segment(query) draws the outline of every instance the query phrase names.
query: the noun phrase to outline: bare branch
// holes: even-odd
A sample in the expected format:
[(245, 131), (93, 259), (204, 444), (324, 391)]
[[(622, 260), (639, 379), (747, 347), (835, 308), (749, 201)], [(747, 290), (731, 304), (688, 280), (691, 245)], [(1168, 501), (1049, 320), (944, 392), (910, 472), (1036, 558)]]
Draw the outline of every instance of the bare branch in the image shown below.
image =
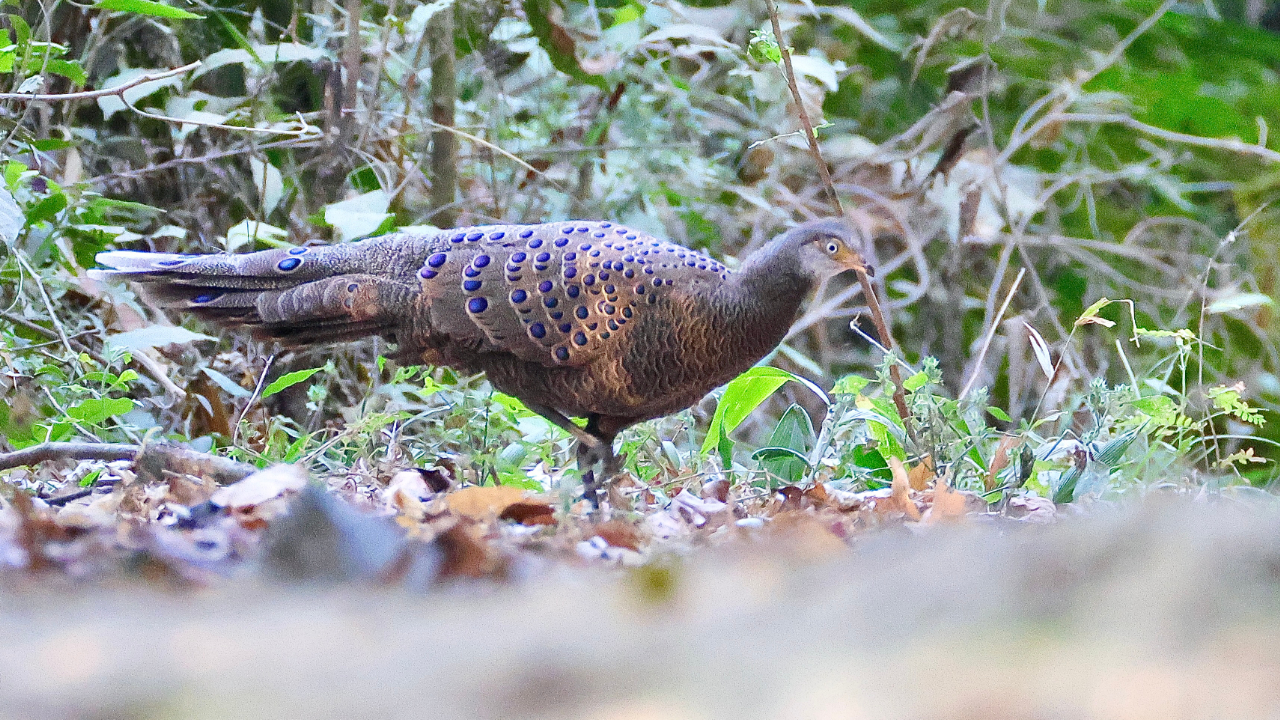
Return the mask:
[(58, 94), (0, 93), (0, 100), (37, 101), (55, 102), (94, 99), (102, 97), (116, 96), (123, 100), (124, 93), (128, 90), (141, 85), (176, 76), (192, 71), (201, 65), (202, 61), (196, 61), (187, 65), (162, 72), (141, 76), (119, 86), (97, 90)]

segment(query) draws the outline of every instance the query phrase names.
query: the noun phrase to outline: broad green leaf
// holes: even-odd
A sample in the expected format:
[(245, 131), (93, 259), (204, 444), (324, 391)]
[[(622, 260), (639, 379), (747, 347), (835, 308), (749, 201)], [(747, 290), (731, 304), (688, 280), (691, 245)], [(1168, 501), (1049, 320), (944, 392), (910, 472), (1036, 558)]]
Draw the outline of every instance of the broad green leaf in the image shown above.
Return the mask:
[(903, 388), (908, 391), (914, 392), (925, 386), (928, 382), (928, 374), (923, 371), (916, 373), (910, 377), (903, 381)]
[(111, 417), (124, 414), (132, 410), (134, 406), (133, 400), (126, 398), (96, 398), (86, 400), (67, 410), (67, 415), (74, 419), (87, 424), (96, 425)]
[(831, 392), (838, 394), (846, 394), (855, 395), (859, 393), (870, 384), (870, 380), (860, 376), (854, 375), (847, 375), (837, 380)]
[(786, 483), (795, 484), (802, 480), (808, 468), (807, 457), (808, 448), (816, 436), (809, 417), (802, 407), (793, 403), (781, 417), (770, 438), (769, 445), (772, 449), (785, 451), (795, 456), (772, 454), (766, 454), (763, 458), (757, 453), (752, 457), (759, 460), (764, 469)]
[(288, 373), (278, 378), (266, 386), (261, 395), (263, 399), (267, 398), (292, 386), (302, 382), (324, 369), (323, 367), (314, 368), (296, 371)]
[(172, 19), (203, 19), (204, 16), (193, 13), (158, 2), (150, 0), (100, 0), (93, 7), (97, 9), (123, 12)]
[(719, 448), (727, 464), (729, 459), (724, 451), (726, 447), (732, 448), (728, 436), (749, 414), (782, 385), (791, 380), (797, 380), (795, 375), (776, 368), (764, 366), (752, 368), (728, 384), (718, 404), (701, 451), (704, 455), (714, 448)]

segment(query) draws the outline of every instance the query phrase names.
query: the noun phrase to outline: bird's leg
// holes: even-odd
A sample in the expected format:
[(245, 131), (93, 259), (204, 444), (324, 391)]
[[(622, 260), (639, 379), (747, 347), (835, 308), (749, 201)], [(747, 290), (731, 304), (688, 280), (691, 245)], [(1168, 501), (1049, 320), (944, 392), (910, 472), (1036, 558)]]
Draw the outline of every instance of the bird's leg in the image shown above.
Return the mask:
[(526, 403), (526, 407), (573, 435), (577, 440), (577, 464), (583, 478), (584, 490), (584, 498), (590, 500), (594, 509), (599, 509), (599, 485), (596, 480), (594, 469), (596, 462), (604, 462), (605, 478), (611, 475), (609, 466), (616, 463), (612, 450), (612, 438), (605, 439), (592, 432), (590, 421), (586, 430), (574, 423), (563, 414), (549, 407)]

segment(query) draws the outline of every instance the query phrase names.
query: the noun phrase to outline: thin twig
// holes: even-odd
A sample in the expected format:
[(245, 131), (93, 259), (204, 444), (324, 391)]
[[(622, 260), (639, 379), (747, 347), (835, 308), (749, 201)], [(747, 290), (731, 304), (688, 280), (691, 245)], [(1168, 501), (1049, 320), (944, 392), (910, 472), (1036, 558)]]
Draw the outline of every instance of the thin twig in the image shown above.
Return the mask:
[(957, 399), (962, 400), (966, 397), (976, 380), (995, 333), (1012, 299), (1026, 274), (1025, 267), (1020, 269), (1002, 304), (993, 318), (974, 362), (973, 368), (967, 381)]
[(261, 393), (268, 373), (276, 357), (273, 353), (268, 359), (256, 385), (253, 393), (237, 418), (233, 431), (232, 444), (234, 445), (238, 437), (239, 428), (245, 416)]
[(123, 96), (126, 91), (140, 85), (165, 79), (189, 72), (200, 66), (203, 62), (197, 61), (181, 67), (158, 73), (144, 75), (118, 86), (97, 90), (55, 94), (0, 93), (0, 101), (10, 100), (29, 101), (43, 101), (54, 102), (93, 99), (111, 96), (120, 97), (123, 101)]
[(140, 449), (138, 445), (126, 444), (79, 442), (49, 442), (8, 453), (0, 453), (0, 470), (33, 465), (47, 461), (64, 459), (109, 461), (135, 458)]
[[(860, 282), (874, 323), (883, 346), (887, 351), (892, 352), (894, 348), (894, 342), (884, 319), (876, 294), (866, 270), (861, 268), (856, 270)], [(893, 399), (896, 408), (909, 435), (914, 435), (911, 420), (911, 414), (905, 402), (905, 393), (900, 372), (896, 364), (890, 364), (889, 371), (891, 379), (894, 384)]]
[(797, 113), (802, 125), (810, 150), (816, 163), (832, 204), (838, 216), (843, 217), (845, 213), (831, 177), (829, 169), (821, 153), (813, 127), (806, 110), (795, 76), (790, 53), (782, 34), (777, 8), (773, 0), (766, 0), (774, 35), (781, 53), (786, 79), (797, 108)]

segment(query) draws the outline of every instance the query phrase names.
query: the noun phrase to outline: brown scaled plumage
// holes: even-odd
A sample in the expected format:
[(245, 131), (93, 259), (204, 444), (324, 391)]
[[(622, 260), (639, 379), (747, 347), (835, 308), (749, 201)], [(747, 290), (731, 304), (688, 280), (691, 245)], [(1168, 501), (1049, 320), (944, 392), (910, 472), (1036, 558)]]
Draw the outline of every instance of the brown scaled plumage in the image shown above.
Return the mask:
[[(94, 274), (141, 282), (153, 299), (223, 325), (250, 328), (256, 336), (295, 346), (381, 335), (397, 343), (402, 360), (485, 372), (493, 385), (575, 436), (588, 499), (599, 501), (593, 466), (601, 461), (606, 477), (617, 471), (612, 441), (623, 428), (688, 407), (757, 362), (779, 344), (799, 313), (801, 302), (820, 279), (863, 266), (854, 230), (842, 220), (809, 221), (777, 236), (733, 271), (695, 251), (608, 222), (580, 221), (518, 226), (496, 225), (435, 232), (406, 232), (340, 245), (271, 250), (237, 255), (182, 255), (125, 251), (104, 252), (96, 258), (109, 269)], [(587, 418), (585, 429), (569, 421), (572, 416)]]

